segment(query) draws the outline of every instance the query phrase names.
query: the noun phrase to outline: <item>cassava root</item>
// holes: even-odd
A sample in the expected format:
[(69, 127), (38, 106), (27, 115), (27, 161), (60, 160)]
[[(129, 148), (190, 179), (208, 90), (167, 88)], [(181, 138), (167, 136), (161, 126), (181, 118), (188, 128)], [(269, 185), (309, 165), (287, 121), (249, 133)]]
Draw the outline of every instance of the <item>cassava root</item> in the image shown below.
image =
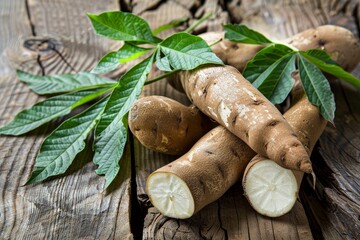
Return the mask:
[(171, 155), (178, 155), (186, 153), (194, 144), (195, 142), (216, 125), (215, 123), (202, 113), (194, 106), (190, 106), (188, 107), (172, 99), (162, 96), (146, 96), (138, 99), (134, 104), (130, 110), (128, 120), (130, 130), (141, 143), (143, 145), (151, 150)]

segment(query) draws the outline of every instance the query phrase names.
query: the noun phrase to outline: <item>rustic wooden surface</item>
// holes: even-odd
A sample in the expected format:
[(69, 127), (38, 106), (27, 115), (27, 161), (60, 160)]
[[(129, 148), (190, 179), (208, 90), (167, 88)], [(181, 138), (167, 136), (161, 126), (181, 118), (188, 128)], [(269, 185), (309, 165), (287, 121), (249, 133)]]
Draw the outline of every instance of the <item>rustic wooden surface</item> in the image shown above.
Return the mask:
[[(175, 158), (145, 150), (134, 138), (127, 150), (129, 154), (121, 162), (121, 174), (108, 192), (103, 191), (104, 179), (94, 174), (95, 167), (90, 160), (92, 155), (89, 149), (80, 155), (65, 175), (37, 185), (23, 186), (30, 173), (36, 154), (44, 138), (61, 120), (55, 121), (22, 137), (0, 137), (0, 239), (193, 239), (360, 239), (359, 223), (360, 211), (360, 156), (360, 105), (359, 92), (336, 80), (332, 85), (337, 103), (336, 128), (329, 125), (315, 149), (312, 157), (318, 180), (316, 191), (311, 190), (305, 178), (300, 195), (301, 199), (290, 213), (282, 217), (274, 219), (261, 216), (252, 209), (243, 197), (240, 184), (235, 185), (221, 198), (188, 220), (177, 220), (164, 217), (152, 207), (144, 190), (147, 174)], [(95, 35), (84, 13), (116, 10), (131, 11), (148, 20), (153, 28), (182, 17), (189, 17), (189, 24), (207, 12), (213, 12), (213, 18), (195, 29), (196, 33), (221, 29), (221, 24), (229, 22), (242, 22), (276, 39), (283, 39), (307, 28), (329, 23), (345, 26), (359, 36), (360, 5), (358, 0), (232, 0), (228, 1), (204, 0), (120, 0), (92, 1), (50, 0), (1, 0), (0, 5), (0, 126), (10, 121), (18, 111), (42, 99), (17, 80), (14, 69), (18, 68), (38, 74), (51, 74), (75, 72), (81, 70), (88, 70), (108, 51), (120, 44)], [(163, 81), (148, 86), (143, 90), (144, 95), (156, 94), (168, 96), (185, 103), (189, 102), (185, 96), (170, 87)], [(108, 75), (115, 78), (126, 70), (129, 64)], [(359, 66), (354, 72), (359, 78), (360, 70)], [(171, 30), (161, 34), (165, 36), (175, 30)]]

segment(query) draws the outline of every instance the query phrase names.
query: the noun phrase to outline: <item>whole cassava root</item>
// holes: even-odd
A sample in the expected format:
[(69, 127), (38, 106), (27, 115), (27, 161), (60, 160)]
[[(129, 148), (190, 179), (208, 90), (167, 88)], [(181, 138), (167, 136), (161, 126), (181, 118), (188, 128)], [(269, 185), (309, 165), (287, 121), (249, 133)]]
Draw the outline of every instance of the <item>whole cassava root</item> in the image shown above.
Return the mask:
[[(279, 166), (268, 166), (275, 163), (270, 161), (260, 155), (256, 155), (247, 166), (243, 178), (243, 182), (244, 194), (256, 211), (264, 215), (272, 217), (278, 217), (288, 212), (295, 203), (303, 174), (302, 172), (293, 171), (293, 176), (290, 171)], [(299, 139), (305, 147), (307, 151), (310, 155), (318, 139), (326, 127), (327, 121), (321, 115), (318, 108), (309, 102), (302, 88), (293, 91), (297, 92), (294, 97), (294, 101), (291, 107), (284, 115), (285, 118), (295, 131)], [(262, 195), (266, 201), (259, 202), (258, 195)], [(259, 182), (259, 176), (263, 177)], [(277, 172), (272, 169), (278, 169)]]
[(222, 125), (249, 145), (254, 151), (275, 161), (282, 166), (295, 170), (299, 170), (310, 173), (312, 169), (309, 156), (294, 132), (274, 105), (270, 102), (237, 71), (234, 67), (228, 66), (206, 66), (190, 71), (182, 71), (177, 74), (178, 79), (181, 83), (189, 99), (204, 113)]
[(146, 184), (146, 190), (152, 203), (163, 215), (181, 219), (188, 218), (208, 204), (218, 199), (234, 184), (240, 179), (247, 164), (256, 153), (248, 147), (245, 143), (235, 136), (222, 126), (218, 126), (210, 131), (201, 138), (187, 153), (176, 160), (160, 168), (148, 176)]
[(128, 120), (130, 130), (143, 145), (148, 148), (155, 151), (172, 155), (178, 155), (186, 153), (198, 139), (216, 125), (206, 116), (202, 113), (194, 106), (187, 107), (176, 101), (166, 97), (160, 96), (148, 96), (140, 98), (136, 101), (130, 110)]

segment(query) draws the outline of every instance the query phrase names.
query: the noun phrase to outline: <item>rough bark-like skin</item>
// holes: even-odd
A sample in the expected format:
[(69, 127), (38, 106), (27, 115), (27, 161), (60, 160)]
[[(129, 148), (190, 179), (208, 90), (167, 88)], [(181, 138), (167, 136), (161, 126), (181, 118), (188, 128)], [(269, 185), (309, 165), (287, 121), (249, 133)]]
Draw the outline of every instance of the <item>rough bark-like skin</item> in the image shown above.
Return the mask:
[(354, 35), (348, 30), (344, 28), (337, 26), (329, 25), (325, 25), (315, 28), (309, 29), (293, 36), (291, 39), (286, 40), (287, 43), (299, 49), (300, 50), (319, 49), (325, 50), (341, 67), (347, 71), (353, 70), (357, 65), (360, 60), (360, 44)]
[(184, 71), (179, 73), (178, 76), (188, 97), (201, 111), (215, 120), (241, 139), (249, 145), (254, 151), (275, 161), (286, 168), (308, 172), (312, 171), (311, 164), (309, 156), (294, 132), (278, 110), (233, 67), (229, 66), (205, 66), (192, 71)]
[(138, 99), (134, 104), (129, 113), (129, 128), (139, 141), (146, 147), (155, 151), (173, 155), (177, 155), (186, 153), (191, 148), (195, 142), (216, 125), (197, 108), (194, 106), (187, 107), (176, 101), (166, 97), (160, 96), (149, 96)]
[[(284, 115), (284, 117), (296, 133), (299, 139), (304, 146), (309, 155), (310, 155), (317, 141), (320, 137), (324, 130), (327, 124), (327, 122), (321, 115), (318, 108), (310, 103), (307, 98), (300, 83), (299, 75), (297, 73), (294, 77), (297, 84), (294, 88), (292, 92), (293, 98), (293, 102), (291, 106)], [(256, 155), (251, 161), (246, 168), (245, 173), (243, 179), (243, 185), (246, 179), (246, 174), (252, 166), (259, 162), (268, 159), (265, 157), (260, 156), (262, 155)], [(298, 183), (299, 188), (303, 176), (303, 172), (297, 171), (293, 171)]]
[(232, 134), (222, 126), (218, 126), (210, 131), (205, 135), (184, 155), (178, 159), (168, 164), (157, 170), (149, 176), (160, 172), (174, 174), (181, 178), (188, 186), (192, 194), (195, 204), (195, 213), (208, 204), (218, 199), (234, 184), (240, 179), (248, 162), (256, 153), (237, 137)]

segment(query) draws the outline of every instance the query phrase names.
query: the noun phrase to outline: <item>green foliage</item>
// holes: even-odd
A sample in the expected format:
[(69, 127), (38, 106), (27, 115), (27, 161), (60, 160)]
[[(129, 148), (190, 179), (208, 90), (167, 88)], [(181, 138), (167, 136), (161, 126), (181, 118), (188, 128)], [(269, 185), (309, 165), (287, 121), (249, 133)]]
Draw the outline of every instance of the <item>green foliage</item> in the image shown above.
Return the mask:
[(262, 92), (264, 96), (268, 98), (273, 104), (279, 104), (283, 102), (287, 97), (291, 91), (292, 88), (295, 82), (291, 75), (295, 70), (295, 54), (288, 54), (276, 61), (267, 68), (253, 83), (254, 86), (258, 88), (260, 92)]
[(251, 29), (250, 29), (244, 25), (238, 25), (228, 24), (224, 26), (225, 34), (225, 38), (235, 42), (238, 42), (250, 44), (268, 44), (272, 43), (272, 41), (268, 39), (263, 35)]
[(111, 39), (124, 41), (131, 42), (146, 43), (155, 44), (159, 41), (157, 38), (153, 36), (152, 32), (147, 22), (139, 17), (134, 15), (130, 13), (115, 11), (116, 12), (105, 12), (98, 15), (92, 14), (88, 14), (94, 29), (96, 33), (100, 35)]
[(50, 177), (65, 173), (65, 172), (71, 164), (78, 153), (82, 151), (85, 147), (85, 141), (91, 130), (95, 127), (96, 123), (100, 118), (106, 101), (99, 102), (80, 114), (65, 121), (45, 139), (41, 147), (35, 162), (35, 166), (31, 175), (27, 182), (27, 184), (40, 182)]
[(91, 73), (97, 74), (101, 74), (109, 72), (115, 70), (119, 65), (130, 61), (140, 57), (141, 56), (150, 50), (149, 48), (144, 48), (134, 45), (130, 43), (125, 43), (118, 51), (110, 52), (105, 55), (98, 63), (94, 69), (92, 69)]
[(17, 76), (19, 80), (25, 83), (36, 93), (40, 95), (49, 94), (56, 94), (75, 91), (90, 89), (94, 89), (113, 86), (115, 83), (115, 81), (104, 78), (99, 77), (93, 74), (85, 72), (80, 72), (76, 74), (61, 74), (53, 76), (49, 76), (33, 75), (29, 73), (19, 70), (17, 70)]
[[(160, 32), (186, 21), (186, 19), (181, 19), (160, 27), (152, 32), (147, 22), (131, 13), (119, 12), (106, 12), (98, 15), (88, 14), (91, 22), (96, 33), (111, 39), (120, 40), (125, 42), (122, 48), (117, 51), (106, 54), (92, 71), (92, 73), (81, 72), (76, 74), (63, 74), (52, 76), (37, 76), (18, 70), (17, 74), (19, 79), (28, 85), (36, 94), (53, 94), (68, 93), (49, 98), (19, 113), (12, 122), (0, 128), (0, 134), (19, 135), (30, 131), (56, 118), (70, 113), (74, 108), (99, 97), (107, 92), (111, 92), (108, 97), (80, 114), (63, 122), (44, 142), (37, 157), (34, 169), (28, 183), (35, 183), (65, 172), (75, 157), (85, 146), (85, 139), (91, 131), (95, 128), (94, 155), (93, 162), (98, 166), (96, 173), (105, 175), (106, 187), (110, 185), (120, 170), (120, 160), (126, 145), (127, 137), (127, 113), (140, 94), (156, 57), (157, 64), (167, 71), (162, 77), (167, 76), (175, 71), (193, 69), (202, 64), (222, 64), (203, 39), (186, 33), (179, 33), (162, 40), (155, 36)], [(99, 77), (93, 74), (105, 73), (115, 69), (121, 64), (138, 58), (148, 52), (152, 53), (149, 57), (134, 66), (121, 77), (118, 82)], [(138, 45), (142, 44), (150, 44), (156, 46), (155, 48), (146, 48)], [(159, 80), (161, 76), (155, 79)]]
[(105, 175), (105, 179), (106, 183), (105, 187), (107, 188), (111, 183), (117, 175), (120, 169), (119, 162), (123, 154), (127, 139), (127, 127), (128, 129), (127, 120), (127, 115), (118, 121), (113, 121), (102, 133), (100, 138), (96, 141), (95, 146), (95, 154), (93, 158), (93, 162), (98, 166), (96, 173), (101, 175)]
[(225, 37), (231, 40), (242, 43), (265, 44), (269, 45), (258, 52), (254, 58), (249, 62), (244, 70), (243, 75), (269, 99), (273, 104), (281, 103), (288, 95), (294, 83), (294, 79), (290, 75), (295, 69), (295, 63), (297, 62), (298, 67), (302, 84), (309, 101), (314, 105), (318, 106), (321, 114), (326, 120), (333, 122), (335, 114), (335, 100), (329, 84), (321, 70), (346, 81), (356, 87), (360, 89), (360, 80), (344, 70), (323, 50), (313, 49), (306, 51), (298, 51), (281, 44), (274, 44), (259, 33), (249, 29), (243, 25), (226, 25), (224, 28), (226, 32)]
[(258, 52), (251, 61), (248, 62), (243, 72), (243, 76), (249, 81), (253, 83), (257, 78), (273, 64), (275, 63), (285, 56), (294, 53), (294, 51), (293, 50), (283, 45), (279, 44), (272, 44)]
[(210, 63), (217, 64), (222, 64), (222, 62), (212, 51), (205, 41), (199, 37), (191, 35), (187, 33), (181, 32), (182, 33), (177, 33), (169, 37), (163, 41), (159, 44), (156, 56), (156, 64), (159, 69), (164, 71), (183, 70), (191, 70), (201, 65)]
[(300, 79), (302, 83), (304, 89), (307, 95), (309, 100), (313, 105), (318, 106), (321, 114), (327, 121), (333, 122), (335, 109), (335, 103), (333, 94), (331, 91), (330, 85), (328, 81), (322, 73), (320, 69), (300, 55), (299, 58), (299, 69)]
[(94, 90), (87, 90), (60, 95), (49, 98), (41, 102), (37, 103), (28, 109), (26, 109), (18, 113), (12, 121), (0, 129), (0, 134), (13, 135), (17, 136), (28, 132), (35, 129), (40, 126), (56, 118), (70, 113), (72, 109), (83, 104), (92, 100), (108, 91), (110, 89), (98, 89)]
[(349, 73), (336, 64), (327, 53), (321, 50), (311, 50), (307, 51), (300, 51), (300, 54), (309, 61), (315, 65), (324, 72), (328, 73), (338, 78), (343, 80), (356, 87), (360, 89), (360, 80), (358, 79), (353, 75)]

